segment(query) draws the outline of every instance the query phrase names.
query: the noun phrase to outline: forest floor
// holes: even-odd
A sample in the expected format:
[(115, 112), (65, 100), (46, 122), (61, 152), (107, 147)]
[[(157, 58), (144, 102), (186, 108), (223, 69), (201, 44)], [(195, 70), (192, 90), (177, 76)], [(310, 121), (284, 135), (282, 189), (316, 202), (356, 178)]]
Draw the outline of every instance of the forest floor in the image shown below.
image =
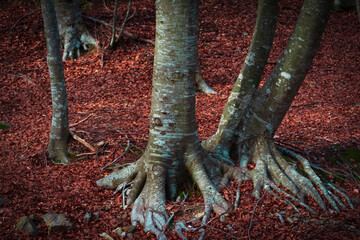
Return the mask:
[[(0, 120), (11, 124), (10, 130), (0, 130), (0, 198), (11, 200), (0, 205), (0, 239), (32, 239), (14, 226), (20, 217), (31, 214), (64, 213), (74, 227), (67, 232), (49, 232), (43, 222), (39, 224), (39, 234), (33, 239), (100, 239), (99, 234), (106, 232), (114, 238), (118, 238), (112, 229), (130, 225), (130, 209), (122, 209), (122, 196), (98, 187), (94, 182), (112, 171), (101, 169), (129, 149), (116, 163), (121, 164), (134, 161), (140, 156), (147, 143), (154, 46), (124, 37), (118, 50), (114, 51), (105, 50), (112, 32), (104, 26), (85, 19), (87, 27), (99, 42), (100, 50), (64, 64), (69, 102), (70, 124), (75, 125), (71, 129), (78, 135), (97, 148), (96, 153), (89, 154), (89, 150), (77, 141), (71, 140), (70, 147), (74, 157), (70, 165), (56, 165), (47, 158), (46, 150), (51, 120), (51, 99), (46, 57), (46, 48), (39, 1), (1, 1), (0, 7)], [(222, 222), (215, 215), (205, 228), (205, 239), (335, 239), (360, 239), (360, 193), (359, 180), (355, 175), (360, 173), (359, 147), (360, 143), (359, 111), (360, 105), (360, 26), (356, 11), (332, 12), (319, 49), (304, 83), (294, 101), (275, 138), (308, 158), (314, 163), (331, 172), (322, 177), (331, 179), (345, 189), (354, 202), (356, 209), (345, 209), (339, 213), (326, 213), (309, 199), (309, 203), (317, 212), (313, 215), (300, 206), (298, 212), (268, 194), (259, 201), (252, 196), (252, 185), (249, 181), (242, 184), (240, 206)], [(205, 139), (215, 132), (225, 103), (244, 61), (250, 42), (256, 18), (256, 1), (247, 0), (235, 5), (232, 1), (215, 0), (201, 1), (200, 14), (200, 56), (201, 70), (209, 85), (217, 91), (217, 95), (197, 94), (197, 117), (200, 138)], [(277, 30), (272, 53), (266, 68), (265, 79), (273, 68), (295, 24), (300, 7), (298, 1), (281, 1)], [(151, 0), (140, 0), (133, 3), (132, 10), (136, 9), (135, 15), (127, 23), (125, 29), (144, 38), (155, 39), (155, 3)], [(193, 217), (201, 207), (202, 198), (195, 189), (186, 189), (190, 194), (185, 203), (168, 202), (169, 212), (176, 212), (174, 222)], [(85, 11), (85, 15), (112, 23), (112, 1), (97, 0), (93, 6)], [(134, 239), (155, 239), (154, 235), (147, 233), (139, 226), (132, 231)], [(230, 203), (236, 191), (236, 183), (221, 191)], [(202, 235), (198, 230), (184, 233), (188, 238), (194, 239)], [(121, 2), (119, 12), (121, 22), (126, 10), (126, 3)], [(179, 239), (174, 232), (166, 231), (167, 239)], [(88, 222), (85, 214), (91, 214), (92, 218)]]

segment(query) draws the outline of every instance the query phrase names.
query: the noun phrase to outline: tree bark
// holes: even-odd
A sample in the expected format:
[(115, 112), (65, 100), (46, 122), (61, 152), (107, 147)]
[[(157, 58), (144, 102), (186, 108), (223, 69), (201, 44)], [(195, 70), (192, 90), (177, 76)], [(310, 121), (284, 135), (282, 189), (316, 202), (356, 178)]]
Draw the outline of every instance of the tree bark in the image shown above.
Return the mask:
[(53, 0), (42, 0), (41, 2), (47, 48), (47, 62), (49, 70), (50, 78), (52, 101), (52, 119), (49, 142), (47, 151), (52, 159), (57, 160), (64, 164), (68, 164), (68, 138), (69, 134), (68, 111), (67, 95), (61, 54), (60, 40)]
[[(204, 197), (206, 216), (202, 221), (208, 221), (211, 209), (220, 215), (230, 209), (228, 204), (219, 193), (216, 185), (222, 177), (222, 165), (208, 157), (201, 145), (198, 136), (195, 109), (195, 87), (196, 69), (198, 62), (198, 48), (197, 34), (198, 28), (197, 15), (198, 1), (188, 0), (173, 1), (169, 0), (161, 0), (156, 2), (156, 39), (154, 59), (153, 82), (150, 121), (149, 141), (144, 154), (136, 163), (117, 171), (98, 181), (98, 185), (106, 188), (120, 190), (128, 183), (132, 181), (131, 190), (127, 198), (127, 204), (133, 204), (131, 218), (133, 223), (139, 223), (145, 226), (145, 231), (151, 231), (160, 237), (168, 218), (164, 205), (166, 199), (172, 199), (176, 197), (178, 186), (190, 177), (197, 184)], [(227, 178), (235, 175), (227, 174)]]
[(73, 60), (79, 57), (85, 53), (93, 50), (97, 48), (97, 42), (89, 32), (84, 25), (79, 6), (79, 0), (55, 0), (55, 6), (56, 14), (60, 31), (61, 41), (64, 49), (62, 57), (64, 61), (69, 59)]
[(234, 140), (235, 131), (238, 126), (252, 99), (254, 94), (260, 83), (262, 74), (272, 47), (273, 39), (276, 27), (278, 6), (277, 5), (277, 0), (260, 0), (258, 3), (258, 11), (255, 29), (250, 47), (244, 64), (226, 104), (224, 108), (217, 132), (216, 134), (206, 141), (203, 142), (203, 146), (209, 151), (214, 152), (219, 152), (224, 157), (229, 158), (229, 152)]

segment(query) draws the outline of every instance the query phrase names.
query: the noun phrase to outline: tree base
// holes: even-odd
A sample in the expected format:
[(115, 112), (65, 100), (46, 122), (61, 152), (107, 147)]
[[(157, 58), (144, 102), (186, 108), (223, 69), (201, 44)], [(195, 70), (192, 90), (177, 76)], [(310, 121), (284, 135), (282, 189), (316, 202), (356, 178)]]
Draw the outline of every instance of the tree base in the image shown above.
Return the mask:
[[(158, 238), (163, 236), (164, 230), (168, 224), (169, 217), (165, 207), (166, 193), (172, 192), (170, 188), (175, 188), (183, 179), (174, 179), (170, 177), (169, 170), (166, 166), (157, 164), (151, 164), (150, 158), (146, 152), (137, 162), (135, 162), (97, 181), (99, 186), (109, 189), (115, 189), (115, 193), (121, 191), (126, 197), (126, 204), (129, 205), (133, 204), (131, 219), (133, 224), (139, 224), (143, 225), (146, 232), (150, 231), (157, 235)], [(209, 220), (211, 211), (213, 211), (217, 214), (224, 214), (230, 210), (230, 206), (218, 191), (219, 187), (219, 183), (218, 179), (233, 179), (240, 172), (233, 167), (221, 164), (212, 159), (204, 152), (184, 156), (183, 163), (190, 174), (194, 182), (199, 188), (204, 198), (205, 209), (202, 221), (205, 223)], [(223, 178), (221, 172), (225, 174)]]
[(76, 27), (70, 26), (65, 29), (65, 31), (61, 34), (63, 34), (62, 39), (63, 37), (63, 58), (62, 56), (63, 61), (68, 60), (73, 60), (83, 55), (87, 52), (90, 52), (94, 50), (97, 50), (97, 42), (84, 26), (78, 26)]
[[(253, 142), (246, 157), (241, 159), (240, 166), (255, 165), (252, 169), (248, 168), (242, 171), (245, 172), (243, 180), (250, 179), (254, 182), (254, 191), (253, 193), (256, 198), (260, 198), (260, 194), (262, 190), (266, 191), (278, 198), (280, 198), (278, 194), (283, 194), (287, 199), (283, 200), (298, 210), (290, 201), (296, 202), (303, 206), (311, 212), (316, 213), (304, 201), (305, 196), (310, 196), (318, 203), (320, 207), (327, 211), (327, 206), (323, 198), (324, 198), (336, 212), (340, 211), (339, 206), (346, 208), (345, 204), (332, 192), (335, 192), (345, 198), (352, 209), (353, 207), (350, 200), (345, 193), (333, 184), (322, 181), (311, 167), (308, 160), (286, 148), (280, 147), (277, 148), (272, 140), (264, 137), (258, 137)], [(289, 190), (291, 194), (279, 187), (281, 186)], [(299, 168), (297, 165), (299, 162)], [(303, 176), (300, 172), (303, 172)], [(288, 156), (291, 160), (287, 158)]]

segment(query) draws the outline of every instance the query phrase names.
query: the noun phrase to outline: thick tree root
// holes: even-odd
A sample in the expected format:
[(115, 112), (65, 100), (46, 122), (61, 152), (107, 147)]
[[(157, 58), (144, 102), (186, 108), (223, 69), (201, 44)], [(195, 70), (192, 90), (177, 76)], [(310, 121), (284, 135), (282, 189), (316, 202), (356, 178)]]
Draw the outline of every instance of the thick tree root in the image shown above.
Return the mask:
[[(245, 175), (253, 181), (254, 185), (254, 197), (259, 198), (262, 190), (268, 191), (271, 194), (280, 199), (278, 193), (283, 194), (292, 201), (296, 202), (303, 206), (311, 212), (316, 212), (305, 203), (304, 198), (307, 195), (311, 196), (319, 205), (322, 208), (327, 212), (327, 206), (322, 195), (330, 205), (336, 212), (340, 211), (339, 207), (346, 208), (345, 204), (330, 190), (332, 190), (346, 199), (350, 207), (353, 208), (350, 199), (339, 188), (332, 184), (324, 183), (317, 175), (311, 167), (309, 161), (303, 157), (283, 147), (276, 148), (272, 140), (262, 137), (258, 137), (251, 148), (250, 158), (241, 158), (240, 166), (244, 166), (252, 162), (256, 164), (252, 170), (246, 170)], [(300, 162), (300, 166), (306, 177), (298, 172), (296, 162)], [(284, 156), (289, 156), (294, 162), (288, 162)], [(285, 202), (297, 209), (289, 200), (285, 200)], [(289, 190), (290, 194), (279, 187), (279, 185)]]
[(64, 50), (63, 51), (63, 58), (62, 56), (63, 61), (68, 60), (73, 60), (79, 57), (85, 53), (93, 50), (97, 48), (97, 42), (94, 38), (88, 31), (85, 27), (81, 26), (77, 31), (77, 29), (73, 27), (69, 27), (62, 33), (63, 45)]
[[(126, 205), (133, 205), (131, 216), (132, 224), (143, 224), (145, 232), (149, 231), (156, 234), (159, 239), (164, 237), (164, 229), (166, 228), (169, 217), (165, 207), (166, 193), (169, 193), (168, 189), (179, 183), (170, 180), (171, 172), (164, 164), (154, 163), (150, 162), (146, 152), (138, 161), (127, 166), (97, 181), (98, 185), (107, 189), (115, 189), (115, 193), (121, 191), (126, 195)], [(221, 179), (221, 176), (213, 177), (224, 172), (223, 182), (233, 179), (240, 176), (235, 168), (231, 166), (223, 165), (214, 160), (208, 161), (209, 156), (203, 152), (184, 156), (184, 163), (194, 182), (199, 188), (203, 195), (205, 204), (204, 216), (202, 220), (204, 224), (209, 220), (211, 211), (213, 211), (218, 214), (223, 214), (229, 211), (231, 207), (218, 191), (217, 186), (218, 181), (213, 179)], [(123, 191), (130, 184), (130, 191)], [(217, 171), (208, 171), (214, 168), (216, 164)]]
[(53, 163), (58, 164), (62, 164), (66, 165), (70, 163), (68, 156), (68, 152), (66, 150), (60, 149), (56, 149), (51, 154), (49, 153), (51, 160), (52, 158)]
[(201, 72), (200, 74), (200, 70), (198, 70), (198, 72), (196, 74), (196, 82), (197, 90), (204, 93), (213, 94), (217, 94), (217, 92), (210, 87), (205, 81), (203, 78)]

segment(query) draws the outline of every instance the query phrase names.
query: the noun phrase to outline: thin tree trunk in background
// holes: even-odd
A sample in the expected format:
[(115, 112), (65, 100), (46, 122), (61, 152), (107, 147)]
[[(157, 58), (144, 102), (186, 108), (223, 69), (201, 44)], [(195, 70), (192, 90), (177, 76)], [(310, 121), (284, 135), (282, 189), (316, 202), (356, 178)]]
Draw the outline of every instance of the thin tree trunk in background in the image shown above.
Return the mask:
[(118, 4), (118, 0), (115, 0), (115, 3), (113, 16), (112, 33), (112, 34), (109, 46), (112, 48), (114, 48), (115, 39), (116, 35), (116, 30), (117, 14)]
[(69, 134), (68, 111), (66, 88), (61, 53), (60, 39), (59, 35), (57, 22), (53, 0), (42, 0), (41, 2), (47, 49), (47, 60), (49, 71), (51, 88), (52, 104), (52, 118), (49, 142), (47, 150), (51, 158), (59, 161), (64, 164), (68, 163), (68, 140)]

